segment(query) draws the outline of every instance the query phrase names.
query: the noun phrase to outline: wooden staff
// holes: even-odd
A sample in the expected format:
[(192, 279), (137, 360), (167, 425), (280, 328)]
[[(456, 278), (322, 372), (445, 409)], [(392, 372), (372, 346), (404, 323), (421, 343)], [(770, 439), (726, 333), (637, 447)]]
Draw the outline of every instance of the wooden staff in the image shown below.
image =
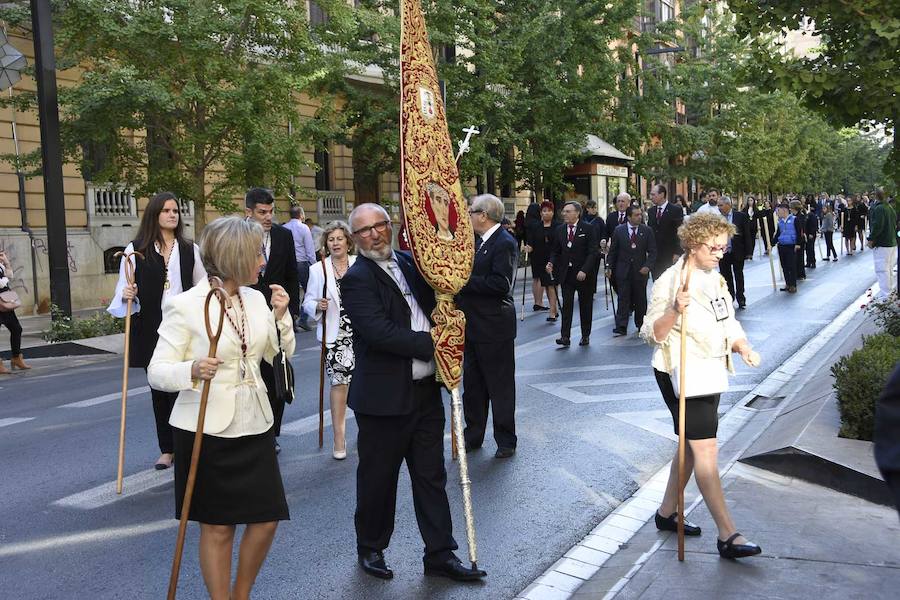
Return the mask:
[(528, 261), (529, 257), (529, 252), (526, 251), (525, 254), (524, 267), (524, 271), (522, 285), (521, 318), (520, 316), (520, 321), (524, 321), (525, 317), (526, 290)]
[[(175, 600), (188, 519), (197, 473), (205, 421), (205, 416), (210, 388), (211, 380), (204, 380), (202, 388), (196, 432), (194, 438), (190, 464), (182, 506), (175, 551), (169, 583), (167, 600)], [(208, 358), (215, 358), (218, 344), (223, 328), (226, 306), (229, 301), (227, 294), (222, 287), (222, 281), (216, 277), (210, 277), (211, 288), (206, 297), (204, 308), (205, 325), (210, 344), (208, 354)], [(219, 308), (219, 318), (217, 328), (214, 333), (211, 327), (209, 312), (209, 307), (211, 300), (214, 296), (218, 296)]]
[[(319, 409), (319, 432), (318, 440), (320, 450), (323, 446), (324, 430), (324, 388), (326, 351), (326, 341), (327, 309), (322, 314), (322, 333), (320, 363)], [(323, 272), (323, 290), (322, 297), (327, 299), (327, 273), (325, 261), (325, 249), (322, 250), (320, 261)]]
[[(610, 293), (609, 298), (612, 305), (612, 310), (615, 315), (616, 312), (615, 295), (614, 293)], [(608, 273), (604, 269), (605, 278), (609, 287), (610, 292), (613, 291), (612, 281)]]
[(606, 270), (607, 266), (605, 257), (604, 256), (602, 266), (604, 274), (604, 289), (605, 309), (609, 311), (609, 293), (610, 295), (609, 286), (609, 282), (606, 275)]
[[(680, 325), (680, 359), (679, 382), (679, 414), (678, 425), (679, 429), (678, 452), (678, 521), (677, 526), (678, 548), (678, 561), (684, 561), (685, 544), (684, 539), (684, 522), (685, 514), (684, 489), (686, 482), (685, 463), (686, 441), (685, 437), (686, 421), (685, 415), (686, 411), (686, 376), (685, 372), (686, 364), (686, 343), (687, 307), (684, 307), (681, 314)], [(681, 291), (688, 292), (691, 270), (688, 266), (689, 257), (685, 257), (681, 275), (684, 281)]]
[(768, 226), (768, 219), (763, 217), (762, 221), (764, 229), (765, 237), (764, 243), (767, 249), (768, 253), (773, 288), (773, 292), (778, 290), (775, 272), (773, 253), (773, 247), (770, 241), (771, 239)]
[[(123, 367), (120, 424), (116, 492), (119, 496), (123, 490), (123, 478), (125, 445), (126, 411), (128, 387), (128, 374), (129, 366), (131, 318), (133, 299), (129, 298), (126, 304)], [(127, 254), (118, 251), (113, 257), (124, 257), (125, 278), (128, 286), (134, 285), (135, 266), (131, 261), (133, 256), (144, 258), (140, 252), (135, 251)]]

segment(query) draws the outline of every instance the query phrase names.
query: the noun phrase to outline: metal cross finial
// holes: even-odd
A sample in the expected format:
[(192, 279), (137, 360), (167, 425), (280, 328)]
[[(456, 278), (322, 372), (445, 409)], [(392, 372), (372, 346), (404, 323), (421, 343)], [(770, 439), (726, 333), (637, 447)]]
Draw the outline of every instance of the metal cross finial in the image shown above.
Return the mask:
[(459, 149), (458, 153), (456, 157), (456, 162), (459, 162), (461, 156), (469, 151), (470, 147), (470, 140), (472, 135), (477, 135), (481, 133), (474, 125), (462, 130), (466, 135), (464, 140), (460, 141), (459, 145)]

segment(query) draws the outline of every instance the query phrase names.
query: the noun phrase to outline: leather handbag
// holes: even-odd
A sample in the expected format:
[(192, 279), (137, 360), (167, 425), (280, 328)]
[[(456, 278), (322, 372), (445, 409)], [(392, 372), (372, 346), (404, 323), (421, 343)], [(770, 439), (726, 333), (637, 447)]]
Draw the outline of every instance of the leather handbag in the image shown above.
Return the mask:
[(21, 299), (15, 291), (11, 290), (0, 292), (0, 312), (10, 312), (15, 310), (21, 306)]
[(278, 353), (274, 356), (272, 364), (274, 373), (275, 396), (280, 401), (290, 404), (294, 399), (294, 371), (292, 365), (282, 349), (280, 332), (276, 321), (276, 332), (278, 343)]

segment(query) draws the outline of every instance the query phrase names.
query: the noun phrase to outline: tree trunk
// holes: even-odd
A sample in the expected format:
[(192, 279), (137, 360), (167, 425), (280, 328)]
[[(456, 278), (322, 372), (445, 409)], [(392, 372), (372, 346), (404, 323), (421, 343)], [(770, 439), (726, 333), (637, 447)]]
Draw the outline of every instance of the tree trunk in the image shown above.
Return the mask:
[(195, 230), (194, 235), (198, 238), (200, 233), (206, 225), (206, 200), (205, 177), (205, 167), (194, 171), (193, 178), (194, 190), (194, 224)]

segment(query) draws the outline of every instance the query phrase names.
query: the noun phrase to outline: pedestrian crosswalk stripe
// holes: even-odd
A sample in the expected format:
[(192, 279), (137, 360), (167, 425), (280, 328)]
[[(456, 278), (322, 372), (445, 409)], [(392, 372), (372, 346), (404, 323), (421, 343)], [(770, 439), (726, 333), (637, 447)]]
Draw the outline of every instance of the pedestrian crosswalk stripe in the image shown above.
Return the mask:
[[(282, 425), (281, 430), (282, 435), (300, 436), (318, 430), (319, 417), (317, 413), (288, 423)], [(331, 410), (324, 410), (324, 417), (325, 429), (331, 425)], [(346, 415), (346, 420), (350, 420), (354, 419), (354, 413), (349, 411)]]
[[(80, 401), (60, 405), (59, 408), (84, 408), (108, 402), (114, 400), (121, 399), (121, 391)], [(128, 390), (128, 398), (139, 395), (151, 392), (149, 386), (144, 386)]]
[(112, 504), (122, 499), (139, 494), (150, 489), (171, 483), (173, 478), (171, 469), (160, 471), (149, 469), (125, 477), (123, 481), (123, 491), (121, 495), (116, 494), (116, 482), (113, 480), (85, 491), (74, 494), (53, 502), (54, 506), (91, 510)]
[(0, 427), (3, 427), (20, 423), (29, 421), (34, 419), (34, 417), (28, 417), (26, 418), (8, 418), (0, 419)]
[(131, 525), (43, 538), (24, 542), (4, 543), (0, 548), (0, 558), (36, 552), (43, 552), (59, 549), (66, 546), (89, 543), (102, 542), (154, 533), (179, 526), (176, 519), (165, 519), (139, 525)]

